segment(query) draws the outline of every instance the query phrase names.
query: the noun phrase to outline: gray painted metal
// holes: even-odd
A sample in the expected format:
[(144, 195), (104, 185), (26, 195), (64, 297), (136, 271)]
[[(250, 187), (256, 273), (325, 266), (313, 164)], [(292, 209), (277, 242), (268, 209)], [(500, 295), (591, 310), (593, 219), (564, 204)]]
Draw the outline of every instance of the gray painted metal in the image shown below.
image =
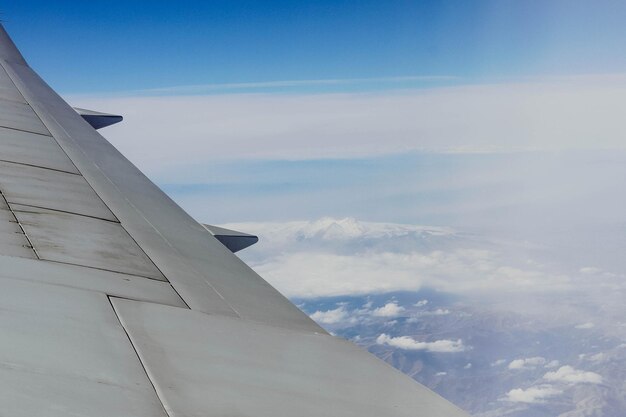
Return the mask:
[(258, 237), (256, 236), (236, 231), (212, 225), (203, 224), (203, 226), (225, 246), (232, 252), (235, 253), (248, 247), (258, 242)]
[(115, 217), (89, 185), (82, 176), (48, 169), (5, 162), (0, 162), (0, 189), (9, 203), (19, 204), (56, 210), (114, 221), (118, 221)]
[(52, 169), (77, 174), (79, 173), (77, 169), (51, 136), (47, 136), (4, 128), (0, 127), (0, 160)]
[(183, 308), (187, 308), (186, 304), (178, 296), (169, 283), (132, 275), (118, 273), (90, 268), (32, 259), (24, 259), (16, 257), (0, 256), (0, 278), (24, 280), (93, 291), (118, 297), (140, 300)]
[(26, 104), (10, 100), (0, 99), (0, 126), (10, 128), (42, 134), (49, 135), (48, 131), (28, 104)]
[(61, 287), (1, 278), (0, 304), (2, 308), (0, 323), (2, 338), (0, 345), (0, 400), (3, 415), (18, 417), (46, 416), (51, 417), (81, 416), (100, 417), (122, 416), (129, 417), (146, 417), (167, 416), (105, 295)]
[(137, 244), (118, 223), (72, 214), (12, 204), (11, 207), (17, 219), (24, 229), (38, 256), (42, 259), (84, 266), (156, 279), (166, 280)]
[(117, 115), (105, 113), (79, 108), (74, 108), (75, 111), (88, 123), (95, 129), (100, 129), (123, 121), (123, 117), (121, 115)]
[(21, 94), (14, 85), (13, 83), (4, 69), (0, 69), (0, 99), (2, 99), (21, 102), (26, 104), (26, 102)]
[(267, 417), (283, 416), (382, 417), (459, 417), (467, 415), (431, 391), (351, 343), (327, 335), (297, 332), (226, 317), (207, 315), (198, 312), (127, 300), (112, 299), (112, 303), (163, 403), (171, 416), (197, 416), (201, 415)]

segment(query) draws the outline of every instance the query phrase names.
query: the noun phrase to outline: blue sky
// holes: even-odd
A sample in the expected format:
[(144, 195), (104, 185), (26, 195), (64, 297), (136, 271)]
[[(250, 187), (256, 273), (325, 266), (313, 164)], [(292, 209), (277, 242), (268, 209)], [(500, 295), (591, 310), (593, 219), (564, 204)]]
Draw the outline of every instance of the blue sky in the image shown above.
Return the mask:
[[(118, 148), (202, 221), (283, 220), (324, 216), (355, 216), (367, 220), (471, 226), (478, 220), (485, 226), (515, 224), (515, 216), (536, 204), (561, 199), (550, 206), (556, 213), (564, 203), (585, 197), (564, 194), (563, 177), (541, 182), (541, 174), (558, 175), (551, 165), (567, 158), (567, 170), (574, 176), (579, 155), (546, 157), (540, 152), (623, 149), (624, 128), (620, 110), (626, 90), (626, 3), (618, 1), (324, 1), (306, 2), (256, 1), (108, 2), (105, 8), (97, 2), (54, 2), (22, 1), (1, 4), (5, 25), (33, 67), (73, 104), (124, 114), (126, 121), (103, 132)], [(522, 151), (538, 157), (511, 157), (503, 154)], [(601, 181), (610, 190), (614, 181)], [(526, 226), (535, 218), (524, 215)], [(591, 168), (593, 161), (580, 163)], [(221, 204), (209, 204), (216, 197)]]
[[(573, 241), (571, 227), (604, 230), (620, 223), (625, 201), (616, 190), (625, 174), (619, 169), (626, 131), (620, 117), (626, 91), (626, 3), (615, 1), (419, 1), (335, 1), (293, 2), (224, 1), (142, 2), (52, 2), (5, 2), (0, 6), (7, 29), (34, 68), (73, 104), (124, 114), (125, 122), (102, 131), (107, 138), (199, 220), (207, 222), (272, 221), (354, 216), (362, 220), (450, 226), (544, 241)], [(618, 265), (621, 258), (615, 255), (606, 264)]]
[[(247, 83), (292, 80), (365, 79), (416, 76), (436, 76), (455, 77), (438, 80), (361, 81), (354, 84), (330, 85), (301, 85), (287, 89), (300, 91), (363, 90), (491, 82), (525, 77), (622, 72), (626, 67), (626, 25), (626, 3), (619, 1), (324, 1), (305, 2), (283, 1), (111, 1), (106, 3), (65, 1), (25, 1), (1, 2), (0, 7), (6, 26), (31, 63), (55, 88), (65, 93), (115, 92), (201, 84)], [(264, 90), (286, 90), (275, 86)]]

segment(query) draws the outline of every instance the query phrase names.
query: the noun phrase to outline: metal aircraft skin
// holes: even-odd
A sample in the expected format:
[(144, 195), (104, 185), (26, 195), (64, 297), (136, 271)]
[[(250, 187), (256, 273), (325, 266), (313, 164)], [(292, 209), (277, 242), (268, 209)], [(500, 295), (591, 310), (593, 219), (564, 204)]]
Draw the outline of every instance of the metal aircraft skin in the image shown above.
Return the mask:
[(288, 416), (365, 416), (458, 417), (466, 414), (436, 394), (351, 343), (329, 335), (232, 253), (256, 241), (256, 237), (200, 224), (179, 207), (94, 129), (119, 121), (122, 117), (72, 108), (31, 69), (2, 27), (0, 27), (0, 384), (0, 407), (4, 416), (72, 416), (107, 417)]

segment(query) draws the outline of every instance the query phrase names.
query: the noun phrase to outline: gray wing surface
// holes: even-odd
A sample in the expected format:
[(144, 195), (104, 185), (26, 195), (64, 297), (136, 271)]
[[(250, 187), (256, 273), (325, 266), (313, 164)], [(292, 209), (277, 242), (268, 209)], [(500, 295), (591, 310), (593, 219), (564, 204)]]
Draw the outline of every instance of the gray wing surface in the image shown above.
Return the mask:
[(443, 417), (466, 416), (458, 408), (353, 344), (333, 338), (234, 255), (218, 238), (240, 241), (254, 236), (211, 231), (190, 217), (95, 130), (102, 125), (84, 117), (66, 103), (29, 66), (0, 25), (0, 286), (0, 332), (0, 405), (5, 415), (18, 416), (356, 416), (410, 416)]

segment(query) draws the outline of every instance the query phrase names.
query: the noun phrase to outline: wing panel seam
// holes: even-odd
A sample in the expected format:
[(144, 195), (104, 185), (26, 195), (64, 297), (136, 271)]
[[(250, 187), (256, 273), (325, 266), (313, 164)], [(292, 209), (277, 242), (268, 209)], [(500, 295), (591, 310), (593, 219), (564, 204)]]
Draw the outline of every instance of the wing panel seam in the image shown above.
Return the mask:
[(13, 164), (30, 167), (44, 169), (61, 173), (75, 175), (83, 177), (81, 176), (83, 175), (73, 172), (59, 169), (47, 167), (45, 167), (38, 165), (21, 162), (12, 161), (4, 159), (0, 159), (0, 162)]
[[(140, 249), (162, 277), (164, 277), (168, 283), (169, 280), (158, 266), (133, 237), (119, 220), (113, 211), (97, 192), (88, 179), (83, 174), (59, 141), (52, 133), (47, 123), (39, 114), (37, 107), (32, 104), (26, 97), (16, 82), (12, 73), (13, 69), (5, 60), (0, 59), (0, 65), (8, 74), (15, 87), (19, 92), (38, 118), (67, 157), (98, 198), (103, 204), (113, 215), (118, 221), (118, 223), (130, 238)], [(61, 124), (52, 116), (52, 119), (58, 128), (64, 132), (65, 136), (73, 140), (73, 139)], [(111, 182), (108, 178), (95, 163), (91, 162), (101, 174)], [(84, 155), (84, 151), (78, 147), (79, 151)], [(148, 222), (152, 228), (156, 230), (153, 225)], [(138, 211), (135, 207), (131, 205), (136, 211)], [(85, 154), (86, 159), (89, 160), (86, 155)]]
[(147, 378), (153, 389), (158, 400), (164, 411), (167, 416), (171, 416), (167, 409), (159, 392), (149, 372), (144, 363), (125, 326), (121, 317), (118, 312), (115, 308), (112, 298), (116, 298), (125, 299), (122, 297), (114, 297), (107, 294), (107, 299), (111, 307), (113, 312), (117, 319), (119, 324), (123, 330), (137, 358), (140, 365), (144, 371)]
[(20, 229), (22, 234), (28, 243), (29, 246), (28, 249), (32, 250), (37, 260), (41, 260), (42, 259), (37, 251), (34, 246), (33, 243), (27, 234), (26, 231), (15, 214), (15, 212), (10, 205), (7, 200), (5, 196), (0, 189), (0, 197), (5, 203), (8, 209), (16, 220), (16, 223)]
[[(0, 125), (0, 128), (12, 130), (27, 133), (41, 136), (55, 139), (54, 138), (48, 129), (49, 134), (43, 134), (39, 132), (35, 132), (28, 130), (13, 127), (5, 126)], [(41, 120), (37, 114), (31, 106), (31, 108), (38, 118)], [(0, 60), (0, 65), (1, 67), (2, 63)], [(28, 104), (30, 107), (30, 103), (25, 103)], [(44, 128), (45, 126), (47, 130), (47, 128), (44, 123)]]
[[(74, 215), (88, 218), (98, 220), (104, 221), (116, 224), (120, 224), (119, 220), (116, 217), (116, 220), (112, 220), (96, 216), (93, 216), (80, 213), (77, 213), (70, 211), (44, 207), (36, 205), (20, 203), (12, 202), (7, 200), (8, 205), (18, 205), (23, 207), (27, 207), (60, 213)], [(12, 208), (12, 211), (17, 212), (28, 212), (17, 208)]]

